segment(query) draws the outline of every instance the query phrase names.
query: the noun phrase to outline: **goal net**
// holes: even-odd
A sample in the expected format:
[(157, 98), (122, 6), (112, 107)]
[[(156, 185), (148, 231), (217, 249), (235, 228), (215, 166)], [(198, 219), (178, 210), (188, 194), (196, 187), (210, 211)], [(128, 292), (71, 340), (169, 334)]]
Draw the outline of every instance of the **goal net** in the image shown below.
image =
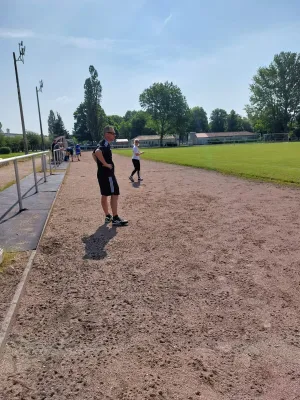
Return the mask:
[(266, 142), (285, 142), (289, 141), (289, 134), (287, 133), (271, 133), (269, 134), (264, 134), (263, 137), (263, 141)]

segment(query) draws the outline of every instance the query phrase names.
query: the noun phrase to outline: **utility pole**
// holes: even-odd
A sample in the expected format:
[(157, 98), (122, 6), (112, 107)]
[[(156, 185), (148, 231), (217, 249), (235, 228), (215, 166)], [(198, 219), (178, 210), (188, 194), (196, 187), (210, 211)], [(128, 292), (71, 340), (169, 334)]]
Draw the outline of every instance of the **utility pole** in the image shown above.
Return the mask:
[(42, 80), (39, 82), (40, 86), (38, 90), (36, 86), (36, 91), (37, 101), (39, 117), (40, 127), (41, 137), (42, 145), (42, 149), (44, 152), (45, 148), (44, 139), (42, 125), (40, 109), (39, 98), (38, 92), (42, 92), (43, 85), (43, 81)]
[(28, 154), (28, 149), (25, 125), (23, 112), (21, 95), (19, 83), (18, 72), (17, 66), (17, 62), (20, 61), (24, 64), (25, 46), (23, 46), (23, 42), (22, 40), (20, 44), (19, 42), (19, 56), (17, 60), (14, 52), (13, 51), (13, 55), (15, 71), (17, 87), (19, 103), (21, 119), (23, 135), (24, 146), (24, 150), (25, 154)]

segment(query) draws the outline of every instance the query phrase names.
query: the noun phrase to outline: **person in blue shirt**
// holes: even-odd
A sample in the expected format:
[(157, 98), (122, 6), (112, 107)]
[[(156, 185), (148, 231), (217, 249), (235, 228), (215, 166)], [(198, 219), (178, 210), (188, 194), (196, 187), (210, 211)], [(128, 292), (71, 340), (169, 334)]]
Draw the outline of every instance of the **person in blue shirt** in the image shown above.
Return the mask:
[(75, 149), (76, 154), (78, 161), (80, 161), (81, 151), (80, 145), (78, 144), (76, 144)]

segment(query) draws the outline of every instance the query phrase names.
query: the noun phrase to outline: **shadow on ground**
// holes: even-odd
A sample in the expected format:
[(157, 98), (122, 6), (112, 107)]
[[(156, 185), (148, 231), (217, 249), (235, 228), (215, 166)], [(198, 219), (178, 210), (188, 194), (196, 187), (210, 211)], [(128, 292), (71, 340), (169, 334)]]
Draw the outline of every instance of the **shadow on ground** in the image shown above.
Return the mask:
[(141, 183), (139, 182), (133, 182), (132, 185), (133, 188), (139, 188), (141, 185)]
[(116, 236), (117, 232), (117, 228), (105, 224), (99, 227), (95, 233), (88, 237), (83, 237), (82, 240), (85, 245), (85, 249), (86, 255), (82, 258), (86, 259), (99, 260), (104, 259), (107, 255), (105, 248), (111, 239)]

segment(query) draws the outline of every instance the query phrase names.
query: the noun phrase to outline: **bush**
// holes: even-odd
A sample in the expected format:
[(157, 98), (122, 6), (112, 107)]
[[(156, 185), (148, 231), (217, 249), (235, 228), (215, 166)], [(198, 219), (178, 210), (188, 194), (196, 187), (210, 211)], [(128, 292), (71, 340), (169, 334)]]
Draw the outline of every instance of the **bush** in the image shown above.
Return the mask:
[(8, 147), (0, 147), (0, 154), (9, 154), (11, 153), (11, 149)]

